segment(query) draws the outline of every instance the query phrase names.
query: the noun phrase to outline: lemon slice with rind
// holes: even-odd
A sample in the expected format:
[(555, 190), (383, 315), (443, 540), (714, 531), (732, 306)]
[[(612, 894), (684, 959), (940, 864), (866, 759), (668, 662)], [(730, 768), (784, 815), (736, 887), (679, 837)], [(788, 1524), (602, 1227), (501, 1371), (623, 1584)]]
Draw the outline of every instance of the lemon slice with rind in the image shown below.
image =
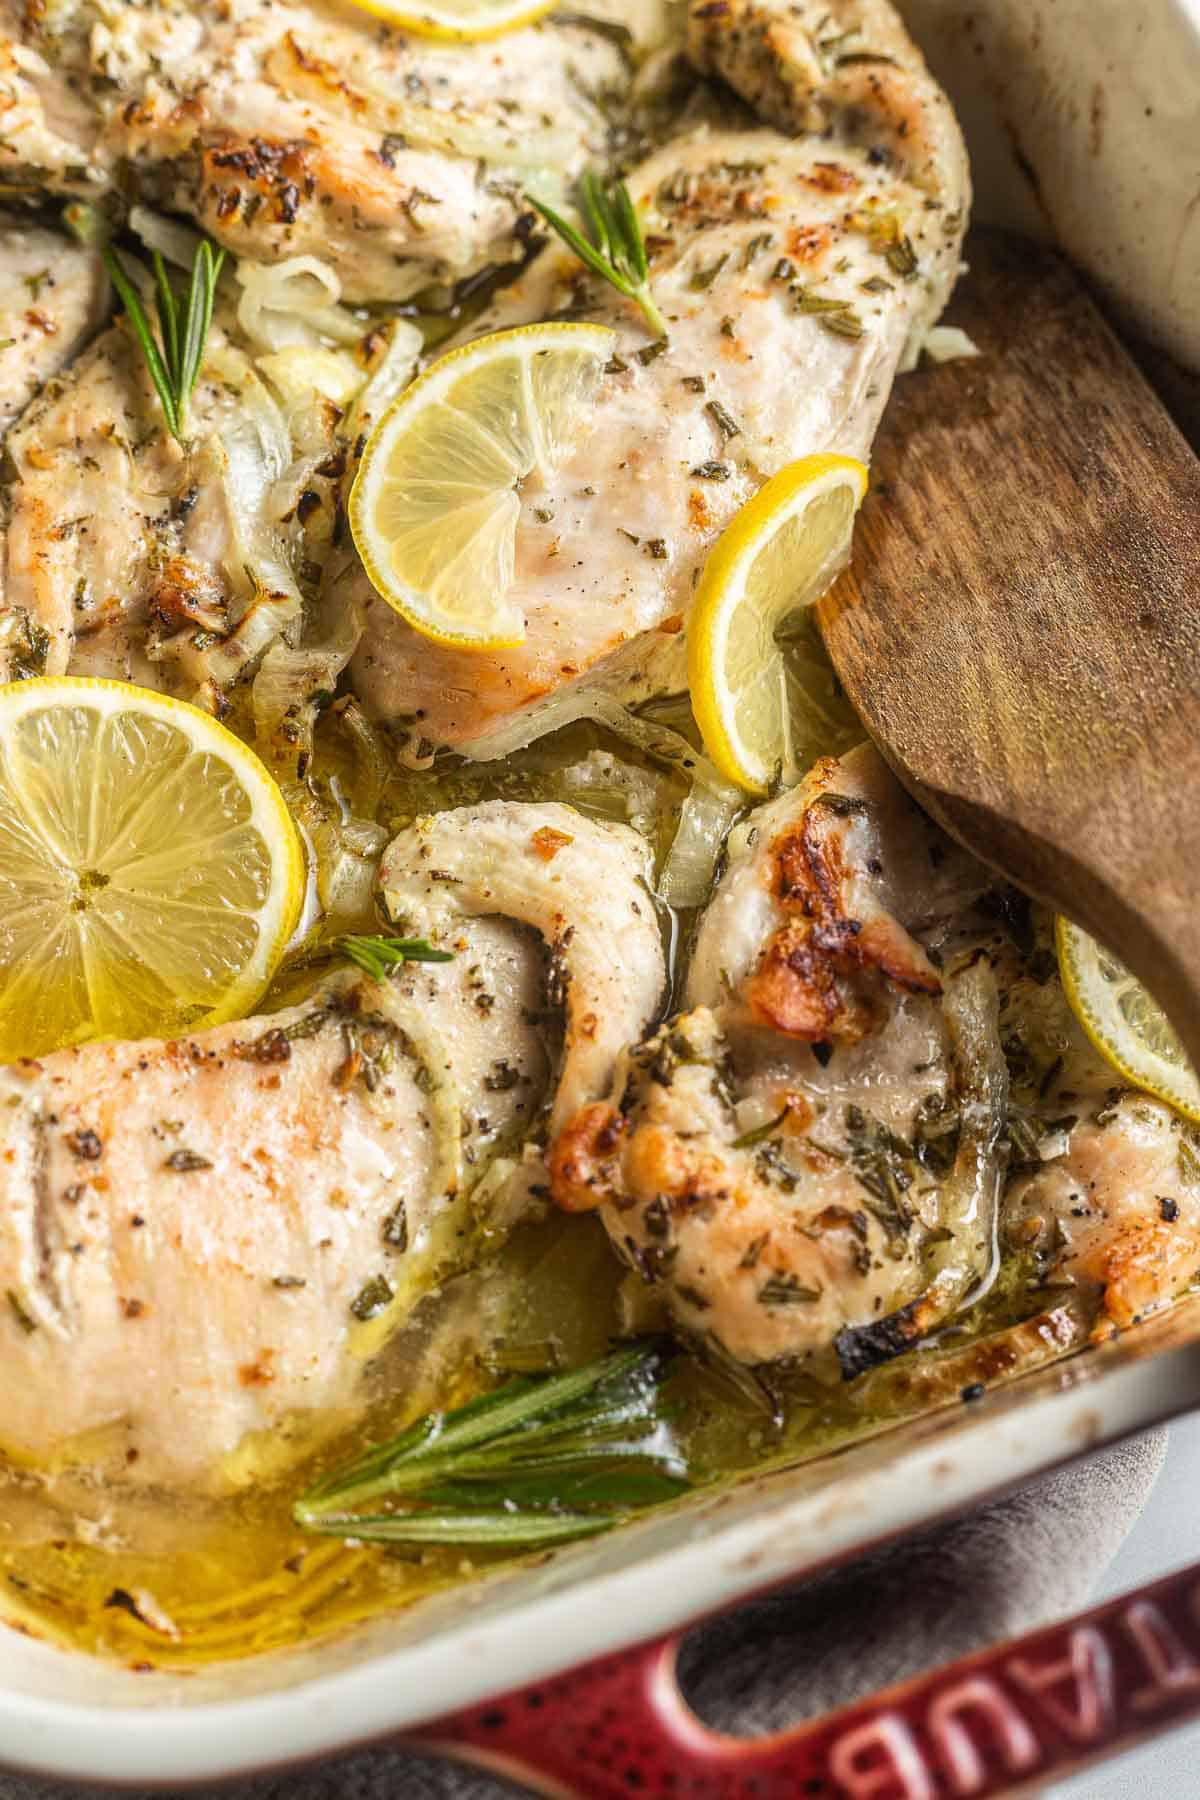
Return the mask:
[(435, 40), (465, 42), (492, 38), (536, 21), (554, 8), (555, 0), (493, 0), (439, 0), (437, 5), (413, 5), (410, 0), (394, 5), (387, 0), (354, 0), (359, 7), (397, 29)]
[(1166, 1014), (1126, 967), (1080, 928), (1060, 917), (1055, 927), (1060, 971), (1068, 1001), (1094, 1047), (1126, 1081), (1166, 1102), (1200, 1125), (1200, 1083)]
[(244, 1015), (258, 1001), (295, 927), (304, 891), (304, 856), (279, 788), (255, 755), (212, 717), (191, 706), (122, 682), (61, 677), (36, 679), (0, 687), (0, 1063), (99, 1038), (173, 1035)]
[(515, 645), (524, 637), (524, 617), (508, 597), (513, 581), (521, 483), (548, 479), (567, 459), (583, 432), (616, 336), (609, 328), (584, 324), (548, 323), (489, 334), (451, 352), (435, 363), (394, 401), (369, 438), (352, 491), (349, 514), (356, 547), (375, 590), (418, 631), (443, 644), (485, 651)]
[(688, 628), (689, 681), (694, 710), (709, 754), (725, 777), (756, 796), (766, 794), (779, 771), (791, 765), (790, 687), (779, 633), (787, 621), (825, 594), (848, 557), (855, 515), (867, 488), (867, 468), (852, 458), (819, 453), (795, 462), (778, 473), (741, 509), (719, 539), (705, 565)]

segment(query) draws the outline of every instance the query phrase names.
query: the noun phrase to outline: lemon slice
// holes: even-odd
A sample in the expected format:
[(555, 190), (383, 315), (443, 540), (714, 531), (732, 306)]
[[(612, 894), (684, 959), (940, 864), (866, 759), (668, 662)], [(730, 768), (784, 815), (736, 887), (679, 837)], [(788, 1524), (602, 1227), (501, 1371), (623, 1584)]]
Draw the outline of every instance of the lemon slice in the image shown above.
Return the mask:
[(441, 0), (438, 5), (414, 7), (410, 4), (393, 4), (388, 0), (354, 0), (359, 7), (392, 26), (415, 35), (446, 41), (467, 42), (490, 38), (533, 22), (553, 9), (554, 0), (493, 0)]
[(784, 654), (777, 636), (788, 618), (821, 599), (848, 558), (855, 514), (867, 488), (867, 469), (858, 461), (829, 453), (800, 459), (776, 474), (738, 513), (709, 553), (688, 627), (689, 681), (695, 714), (709, 754), (726, 778), (758, 796), (766, 793), (780, 769), (792, 765), (789, 690)]
[(527, 326), (482, 337), (442, 357), (394, 401), (368, 440), (351, 495), (349, 513), (355, 543), (373, 587), (414, 627), (439, 643), (481, 650), (512, 646), (524, 637), (524, 617), (508, 598), (513, 579), (521, 484), (530, 477), (544, 481), (562, 465), (587, 425), (589, 411), (616, 339), (613, 330), (586, 324), (554, 323)]
[(1200, 1124), (1200, 1083), (1167, 1016), (1127, 968), (1080, 928), (1060, 917), (1055, 928), (1060, 971), (1068, 1001), (1092, 1044), (1126, 1081), (1166, 1102), (1195, 1122)]
[(36, 679), (0, 687), (0, 1063), (97, 1038), (173, 1035), (246, 1014), (261, 995), (296, 924), (304, 889), (305, 861), (277, 784), (251, 751), (210, 716), (190, 706), (121, 682), (63, 677)]

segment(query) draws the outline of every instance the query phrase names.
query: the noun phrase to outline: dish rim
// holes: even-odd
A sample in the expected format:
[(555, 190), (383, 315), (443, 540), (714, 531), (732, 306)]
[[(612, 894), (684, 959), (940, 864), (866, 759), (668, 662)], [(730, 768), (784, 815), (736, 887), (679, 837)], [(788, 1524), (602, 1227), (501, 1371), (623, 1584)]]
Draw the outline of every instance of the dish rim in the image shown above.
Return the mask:
[[(152, 1687), (140, 1705), (83, 1704), (0, 1689), (0, 1767), (115, 1790), (172, 1788), (277, 1772), (404, 1735), (412, 1746), (436, 1745), (438, 1718), (615, 1650), (685, 1629), (724, 1608), (818, 1571), (1000, 1494), (1067, 1462), (1167, 1421), (1200, 1404), (1200, 1298), (1183, 1300), (1118, 1341), (1094, 1346), (1015, 1379), (976, 1405), (927, 1413), (847, 1447), (847, 1460), (861, 1462), (829, 1488), (789, 1494), (797, 1464), (725, 1490), (707, 1508), (714, 1514), (733, 1501), (752, 1512), (604, 1573), (585, 1575), (549, 1593), (500, 1605), (486, 1619), (467, 1618), (404, 1647), (365, 1654), (357, 1663), (249, 1696), (155, 1707)], [(904, 1447), (904, 1436), (925, 1427), (923, 1441)], [(753, 1505), (757, 1488), (780, 1492)]]

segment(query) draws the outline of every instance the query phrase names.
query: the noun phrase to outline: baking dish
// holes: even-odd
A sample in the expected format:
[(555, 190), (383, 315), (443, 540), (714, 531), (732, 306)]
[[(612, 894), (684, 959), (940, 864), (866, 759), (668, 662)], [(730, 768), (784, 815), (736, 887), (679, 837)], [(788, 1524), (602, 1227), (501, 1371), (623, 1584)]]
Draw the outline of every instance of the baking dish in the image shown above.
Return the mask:
[[(817, 1568), (1200, 1402), (1200, 1302), (1192, 1301), (1115, 1343), (1025, 1377), (981, 1402), (910, 1423), (794, 1471), (771, 1474), (554, 1559), (445, 1596), (326, 1644), (186, 1677), (101, 1666), (8, 1631), (0, 1637), (0, 1753), (10, 1765), (112, 1784), (184, 1783), (275, 1767), (460, 1712), (498, 1691), (644, 1640), (786, 1577)], [(1092, 275), (1133, 328), (1186, 365), (1200, 367), (1200, 270), (1200, 213), (1187, 186), (1196, 182), (1196, 94), (1200, 89), (1200, 11), (1188, 0), (1132, 10), (1115, 0), (1054, 6), (993, 0), (967, 17), (947, 0), (923, 0), (907, 9), (973, 140), (981, 217), (1055, 236)]]

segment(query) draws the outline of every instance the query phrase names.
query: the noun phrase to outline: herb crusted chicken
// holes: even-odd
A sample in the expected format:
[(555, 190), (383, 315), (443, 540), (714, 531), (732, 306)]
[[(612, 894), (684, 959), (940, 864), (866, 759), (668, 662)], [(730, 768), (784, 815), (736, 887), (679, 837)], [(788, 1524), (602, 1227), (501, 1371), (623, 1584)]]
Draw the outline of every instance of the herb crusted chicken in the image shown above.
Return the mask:
[(618, 1253), (667, 1304), (679, 1327), (746, 1364), (834, 1357), (848, 1379), (910, 1347), (994, 1282), (1000, 1254), (1035, 1253), (1039, 1279), (1066, 1282), (1119, 1327), (1167, 1303), (1196, 1272), (1199, 1168), (1188, 1127), (1157, 1102), (1115, 1092), (1040, 957), (998, 925), (1011, 900), (918, 812), (871, 749), (817, 763), (803, 783), (735, 828), (728, 868), (698, 930), (682, 1010), (624, 1057), (608, 1099), (581, 1108), (550, 1149), (554, 1196), (568, 1211), (598, 1209)]
[[(969, 199), (969, 176), (955, 119), (912, 45), (892, 22), (887, 56), (874, 56), (871, 25), (853, 6), (812, 6), (801, 23), (789, 9), (785, 31), (767, 5), (736, 23), (732, 9), (694, 5), (690, 30), (704, 65), (730, 81), (779, 128), (742, 130), (709, 123), (676, 136), (633, 171), (629, 185), (643, 222), (650, 278), (668, 336), (656, 339), (632, 307), (553, 243), (471, 328), (469, 336), (553, 315), (612, 325), (619, 335), (587, 436), (551, 480), (524, 491), (513, 598), (526, 614), (526, 639), (517, 649), (483, 656), (436, 650), (367, 593), (366, 631), (351, 671), (358, 692), (374, 714), (420, 720), (420, 738), (486, 756), (521, 739), (521, 717), (551, 716), (554, 697), (590, 676), (645, 696), (653, 663), (685, 624), (699, 569), (718, 532), (767, 478), (800, 455), (827, 450), (865, 457), (905, 348), (938, 318), (956, 276)], [(812, 57), (824, 31), (841, 48)]]
[[(518, 20), (514, 0), (447, 0), (401, 24), (348, 0), (0, 0), (0, 1055), (0, 1408), (0, 1563), (39, 1620), (107, 1649), (227, 1655), (245, 1619), (274, 1643), (359, 1617), (457, 1577), (472, 1546), (523, 1551), (594, 1531), (763, 1454), (746, 1397), (768, 1393), (779, 1455), (811, 1448), (810, 1416), (849, 1418), (893, 1380), (872, 1368), (915, 1351), (933, 1396), (959, 1345), (998, 1333), (1017, 1366), (1052, 1294), (1055, 1349), (1131, 1325), (1190, 1286), (1200, 1267), (1200, 1143), (1183, 1113), (1116, 1080), (1075, 1019), (1042, 915), (942, 836), (862, 742), (806, 615), (845, 562), (879, 417), (944, 308), (959, 270), (971, 185), (956, 119), (889, 0), (620, 0)], [(135, 1541), (147, 1519), (176, 1547), (200, 1519), (207, 1535), (185, 1578)]]
[(523, 189), (537, 173), (557, 187), (606, 148), (605, 98), (628, 81), (622, 55), (602, 26), (551, 19), (483, 45), (446, 47), (388, 31), (347, 5), (242, 3), (182, 11), (171, 5), (93, 5), (40, 9), (11, 2), (0, 17), (5, 83), (0, 102), (0, 179), (19, 191), (49, 190), (94, 200), (126, 181), (145, 202), (189, 215), (236, 254), (261, 262), (312, 253), (336, 265), (348, 296), (365, 301), (395, 300), (521, 257), (533, 220)]
[[(516, 1214), (522, 1142), (533, 1139), (554, 1090), (552, 1021), (566, 1007), (559, 1090), (571, 1105), (604, 1089), (616, 1046), (640, 1034), (658, 1007), (664, 972), (640, 840), (557, 807), (494, 803), (489, 810), (422, 821), (390, 846), (383, 875), (389, 904), (443, 948), (444, 964), (411, 964), (383, 982), (335, 974), (288, 1010), (174, 1041), (88, 1045), (10, 1067), (0, 1079), (0, 1288), (9, 1298), (0, 1326), (12, 1382), (0, 1426), (0, 1442), (23, 1460), (73, 1455), (85, 1438), (137, 1481), (220, 1486), (289, 1460), (364, 1404), (363, 1367), (425, 1292), (499, 1242)], [(605, 894), (603, 936), (580, 876), (585, 865)], [(501, 1152), (508, 1157), (485, 1191), (480, 1182)]]

